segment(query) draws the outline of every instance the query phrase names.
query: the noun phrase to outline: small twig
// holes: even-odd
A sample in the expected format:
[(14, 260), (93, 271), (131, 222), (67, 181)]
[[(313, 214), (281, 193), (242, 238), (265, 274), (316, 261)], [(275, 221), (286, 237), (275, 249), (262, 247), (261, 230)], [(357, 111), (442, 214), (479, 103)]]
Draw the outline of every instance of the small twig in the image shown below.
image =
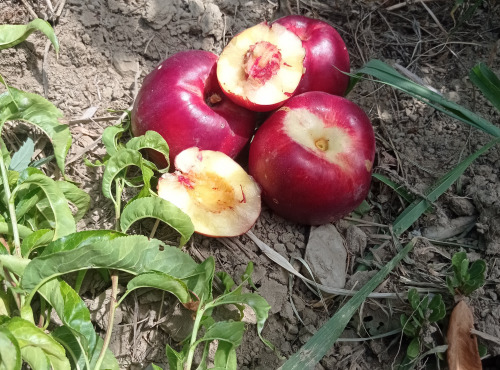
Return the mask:
[(108, 347), (110, 342), (112, 331), (114, 324), (114, 320), (116, 309), (117, 296), (118, 288), (118, 273), (114, 269), (111, 273), (112, 290), (109, 305), (109, 309), (108, 324), (105, 337), (103, 343), (103, 345), (95, 366), (95, 370), (100, 370), (103, 361)]
[(52, 14), (54, 14), (54, 8), (50, 0), (45, 0), (47, 6)]
[(43, 84), (44, 96), (47, 97), (48, 95), (48, 78), (47, 74), (48, 66), (48, 55), (52, 44), (50, 40), (47, 40), (45, 45), (44, 54), (42, 65), (42, 78)]
[(425, 4), (423, 0), (418, 0), (427, 11), (433, 19), (437, 25), (445, 35), (448, 35), (447, 31), (446, 31), (437, 18), (430, 8)]
[(67, 0), (61, 0), (61, 1), (58, 6), (58, 9), (56, 13), (56, 19), (55, 17), (56, 21), (61, 15), (65, 5), (66, 1)]
[(149, 239), (155, 238), (154, 237), (154, 236), (159, 225), (160, 220), (158, 219), (157, 218), (150, 234)]
[[(414, 1), (413, 0), (411, 1), (407, 1), (390, 6), (386, 8), (387, 11), (391, 11), (399, 9), (406, 6), (414, 3)], [(436, 1), (434, 0), (422, 0), (420, 1), (427, 2)]]
[(38, 16), (31, 6), (30, 5), (26, 0), (20, 0), (27, 9), (30, 14), (33, 18), (38, 18)]
[(70, 125), (74, 124), (87, 123), (92, 122), (96, 122), (109, 121), (116, 120), (120, 119), (116, 116), (103, 116), (105, 117), (90, 118), (82, 119), (78, 119), (70, 120), (66, 123)]

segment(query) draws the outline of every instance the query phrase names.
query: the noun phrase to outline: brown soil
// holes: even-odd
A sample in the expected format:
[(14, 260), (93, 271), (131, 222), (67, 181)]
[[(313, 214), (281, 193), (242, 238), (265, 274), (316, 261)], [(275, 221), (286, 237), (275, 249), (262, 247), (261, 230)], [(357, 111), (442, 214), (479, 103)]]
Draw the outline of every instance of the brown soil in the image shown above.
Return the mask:
[[(23, 90), (41, 94), (63, 111), (73, 133), (73, 145), (67, 159), (69, 176), (92, 196), (91, 210), (79, 224), (79, 229), (111, 228), (114, 212), (111, 202), (102, 196), (100, 184), (102, 170), (85, 166), (83, 157), (93, 160), (102, 159), (106, 151), (100, 140), (103, 128), (115, 123), (118, 116), (113, 110), (128, 110), (145, 75), (165, 58), (181, 50), (202, 49), (219, 53), (231, 37), (245, 28), (292, 12), (326, 20), (336, 27), (348, 46), (352, 72), (374, 57), (403, 67), (448, 98), (499, 124), (499, 114), (476, 90), (467, 77), (471, 67), (482, 60), (500, 75), (500, 5), (496, 0), (483, 1), (471, 18), (453, 28), (473, 0), (452, 14), (453, 1), (406, 2), (388, 1), (279, 1), (281, 8), (272, 1), (200, 0), (66, 0), (52, 0), (59, 17), (50, 11), (46, 1), (28, 0), (28, 4), (38, 16), (53, 22), (61, 47), (58, 59), (40, 34), (33, 35), (17, 47), (0, 51), (0, 72), (9, 84)], [(423, 241), (378, 290), (382, 292), (404, 291), (413, 286), (441, 289), (449, 310), (454, 303), (446, 292), (445, 277), (449, 272), (451, 255), (462, 248), (468, 252), (471, 259), (484, 258), (487, 263), (487, 283), (470, 298), (477, 330), (500, 339), (500, 151), (495, 147), (475, 162), (446, 194), (399, 239), (403, 244), (416, 235), (442, 235), (452, 228), (451, 220), (474, 215), (470, 228), (447, 239), (447, 244)], [(377, 137), (377, 153), (374, 171), (384, 175), (418, 195), (464, 158), (486, 143), (488, 136), (440, 113), (407, 95), (370, 81), (363, 81), (348, 95), (371, 117)], [(270, 350), (259, 340), (253, 325), (249, 326), (238, 354), (239, 369), (274, 369), (301, 347), (347, 300), (343, 296), (327, 297), (323, 303), (297, 278), (289, 285), (289, 276), (277, 265), (268, 259), (246, 235), (229, 241), (195, 235), (185, 250), (199, 260), (214, 255), (218, 270), (226, 271), (235, 278), (240, 277), (250, 259), (255, 265), (254, 282), (272, 307), (263, 335), (275, 345), (279, 353)], [(191, 316), (173, 301), (156, 292), (146, 292), (126, 300), (118, 311), (111, 348), (124, 368), (143, 368), (151, 363), (166, 366), (165, 344), (176, 345), (189, 331)], [(346, 219), (337, 223), (348, 251), (347, 287), (360, 286), (370, 272), (353, 274), (359, 261), (377, 245), (374, 268), (394, 256), (395, 247), (386, 239), (387, 229), (376, 225), (390, 225), (406, 205), (391, 188), (374, 179), (368, 199), (371, 209), (364, 217), (366, 223), (352, 232)], [(407, 341), (399, 334), (376, 340), (336, 343), (316, 369), (387, 369), (397, 365), (406, 348)], [(311, 228), (288, 222), (264, 209), (253, 230), (258, 237), (288, 259), (303, 257)], [(386, 332), (398, 327), (400, 313), (409, 310), (407, 303), (397, 300), (369, 299), (341, 337), (366, 337)], [(105, 298), (108, 287), (98, 277), (85, 281), (85, 296), (98, 328), (105, 329)], [(3, 0), (0, 4), (0, 23), (26, 23), (33, 18), (21, 1)], [(16, 150), (25, 131), (11, 128), (5, 134)], [(480, 338), (479, 342), (487, 347), (490, 356), (500, 356), (499, 344)], [(42, 157), (51, 149), (42, 135), (33, 133)], [(430, 347), (445, 344), (442, 333), (437, 332), (428, 338)], [(144, 222), (135, 230), (149, 236), (153, 222)], [(155, 237), (168, 241), (171, 233), (161, 226)], [(50, 165), (45, 172), (59, 176), (55, 166)]]

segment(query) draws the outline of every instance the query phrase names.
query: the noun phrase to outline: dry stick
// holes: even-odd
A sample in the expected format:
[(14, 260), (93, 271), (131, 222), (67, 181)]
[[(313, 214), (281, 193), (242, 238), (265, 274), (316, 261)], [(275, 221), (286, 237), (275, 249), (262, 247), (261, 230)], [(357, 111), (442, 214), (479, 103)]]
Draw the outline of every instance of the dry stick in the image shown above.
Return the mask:
[(436, 23), (437, 25), (446, 36), (448, 35), (447, 31), (446, 31), (437, 18), (430, 8), (425, 4), (423, 0), (418, 0), (427, 11)]
[[(390, 6), (386, 8), (387, 11), (391, 11), (396, 10), (400, 8), (404, 7), (413, 3), (415, 1), (411, 0), (413, 1), (407, 1)], [(422, 2), (429, 2), (434, 1), (436, 0), (419, 0)]]
[(61, 1), (58, 6), (58, 9), (56, 13), (56, 17), (55, 20), (57, 20), (61, 15), (66, 2), (66, 0), (61, 0)]
[(30, 14), (33, 18), (38, 18), (38, 16), (34, 11), (33, 9), (26, 0), (20, 0), (27, 9)]
[(492, 342), (498, 344), (496, 345), (500, 345), (500, 338), (496, 337), (491, 335), (477, 330), (473, 328), (470, 331), (471, 334), (478, 336), (484, 339)]
[(54, 13), (54, 8), (50, 0), (45, 0), (46, 4), (49, 9), (51, 13)]
[(50, 40), (47, 40), (45, 46), (44, 55), (42, 65), (42, 75), (43, 85), (44, 95), (47, 99), (48, 93), (48, 78), (47, 74), (48, 66), (48, 56), (50, 48), (52, 44)]
[(105, 337), (103, 343), (103, 345), (95, 366), (95, 370), (99, 370), (103, 361), (108, 347), (110, 342), (113, 327), (114, 323), (114, 318), (116, 310), (116, 306), (118, 289), (118, 274), (116, 270), (112, 270), (111, 274), (112, 290), (109, 305), (109, 311), (108, 324)]

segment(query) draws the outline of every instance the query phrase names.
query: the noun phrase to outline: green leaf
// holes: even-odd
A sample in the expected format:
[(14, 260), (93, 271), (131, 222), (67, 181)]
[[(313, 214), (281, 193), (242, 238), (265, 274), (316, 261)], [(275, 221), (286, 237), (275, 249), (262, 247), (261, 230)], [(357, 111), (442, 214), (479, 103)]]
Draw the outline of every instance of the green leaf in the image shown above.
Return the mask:
[(414, 196), (410, 193), (401, 185), (397, 184), (385, 176), (382, 175), (377, 173), (372, 173), (372, 177), (382, 182), (388, 186), (392, 189), (407, 202), (410, 203), (414, 200)]
[(33, 32), (38, 30), (44, 33), (51, 42), (57, 54), (59, 51), (59, 43), (52, 27), (48, 22), (39, 18), (37, 18), (25, 25), (7, 25), (9, 24), (0, 25), (0, 50), (12, 47), (24, 41)]
[(14, 198), (19, 191), (32, 185), (40, 187), (43, 191), (53, 213), (55, 222), (54, 229), (54, 238), (59, 238), (65, 235), (67, 235), (76, 231), (76, 224), (71, 211), (62, 191), (60, 190), (55, 181), (44, 175), (38, 174), (33, 174), (16, 187), (12, 192), (11, 197)]
[(112, 199), (115, 203), (114, 197), (112, 192), (112, 188), (113, 180), (118, 176), (121, 171), (130, 166), (136, 166), (141, 168), (142, 162), (142, 157), (141, 153), (135, 150), (129, 149), (120, 149), (110, 157), (105, 168), (102, 181), (102, 190), (105, 197)]
[(125, 207), (120, 218), (120, 226), (122, 231), (126, 232), (132, 224), (138, 220), (150, 217), (159, 219), (167, 224), (177, 231), (181, 235), (180, 244), (181, 246), (185, 244), (194, 232), (194, 227), (189, 216), (172, 203), (161, 198), (154, 196), (155, 197), (140, 198), (133, 201)]
[[(167, 143), (163, 137), (159, 133), (155, 131), (147, 131), (144, 135), (132, 138), (127, 142), (126, 147), (130, 149), (138, 150), (147, 149), (152, 149), (157, 151), (164, 155), (165, 158), (168, 164), (169, 162), (169, 147)], [(169, 168), (169, 164), (168, 166), (159, 172), (166, 172)]]
[(64, 175), (64, 167), (65, 159), (72, 142), (71, 134), (67, 125), (60, 124), (59, 119), (63, 116), (60, 110), (47, 100), (36, 94), (24, 92), (10, 86), (7, 91), (0, 95), (0, 132), (6, 121), (22, 120), (38, 127), (48, 136), (51, 141), (54, 148), (54, 154), (59, 168)]
[(125, 234), (111, 230), (86, 230), (67, 235), (52, 242), (43, 250), (41, 256), (44, 256), (63, 251), (68, 251), (79, 248), (85, 247), (85, 246), (100, 242), (105, 243), (118, 237), (126, 236)]
[(183, 353), (178, 352), (173, 349), (167, 344), (166, 347), (166, 356), (168, 360), (170, 370), (184, 370), (183, 364), (184, 362), (185, 357)]
[(288, 359), (280, 368), (284, 370), (299, 370), (312, 369), (331, 348), (349, 323), (352, 317), (363, 303), (371, 292), (384, 281), (386, 277), (409, 252), (413, 247), (415, 243), (415, 239), (413, 239), (390, 261), (382, 267), (380, 271), (373, 277), (343, 306), (335, 313), (333, 317), (314, 334), (302, 348)]
[(27, 237), (23, 239), (21, 246), (21, 253), (23, 257), (27, 258), (31, 252), (35, 249), (46, 245), (50, 243), (53, 239), (54, 231), (49, 229), (41, 229), (37, 230)]
[(195, 346), (204, 341), (208, 341), (210, 342), (216, 340), (222, 341), (230, 343), (234, 347), (238, 347), (241, 343), (241, 342), (245, 328), (245, 322), (239, 322), (221, 321), (215, 323), (207, 329), (202, 338), (198, 339), (195, 343)]
[(492, 104), (496, 109), (500, 111), (500, 79), (494, 74), (492, 70), (487, 67), (484, 63), (479, 63), (475, 66), (474, 66), (470, 72), (469, 76), (471, 80), (481, 91), (485, 96)]
[(21, 354), (24, 361), (29, 365), (30, 369), (37, 370), (51, 370), (51, 365), (48, 357), (41, 348), (29, 346), (21, 349)]
[(418, 291), (414, 288), (413, 288), (409, 290), (407, 298), (413, 310), (415, 310), (419, 307), (420, 303), (420, 299), (418, 293)]
[(239, 291), (234, 291), (228, 294), (219, 297), (210, 305), (216, 306), (228, 304), (245, 304), (251, 307), (256, 315), (257, 327), (257, 331), (259, 336), (264, 343), (272, 348), (273, 347), (271, 343), (263, 338), (261, 335), (265, 322), (268, 317), (268, 313), (271, 307), (264, 298), (257, 294), (253, 293), (248, 293), (240, 294)]
[[(193, 290), (197, 280), (190, 280), (190, 278), (198, 276), (198, 264), (187, 254), (174, 247), (167, 246), (158, 240), (139, 235), (130, 235), (109, 240), (99, 241), (88, 244), (84, 248), (80, 248), (58, 252), (34, 258), (25, 269), (21, 282), (24, 289), (31, 290), (53, 278), (70, 272), (95, 268), (117, 269), (135, 275), (147, 272), (159, 271), (185, 281), (189, 289)], [(200, 295), (200, 290), (196, 288), (195, 293)]]
[(433, 310), (432, 311), (428, 319), (430, 323), (436, 322), (443, 319), (446, 315), (446, 308), (444, 303), (440, 294), (435, 294), (432, 298), (429, 304), (429, 309)]
[(10, 331), (3, 327), (0, 327), (0, 370), (20, 370), (22, 365), (20, 348), (18, 343), (14, 335)]
[(47, 358), (52, 367), (56, 369), (70, 369), (70, 365), (68, 360), (66, 357), (64, 348), (56, 341), (42, 330), (34, 325), (34, 324), (19, 317), (15, 317), (10, 319), (6, 326), (6, 327), (18, 341), (21, 352), (23, 355), (23, 349), (28, 347), (41, 349)]
[(216, 352), (214, 358), (214, 367), (210, 369), (213, 370), (221, 369), (227, 370), (237, 370), (237, 358), (236, 353), (235, 346), (228, 342), (220, 341), (218, 344)]
[(425, 193), (427, 199), (417, 199), (400, 214), (393, 223), (393, 230), (395, 235), (398, 236), (408, 229), (431, 205), (435, 201), (461, 176), (473, 161), (492, 147), (500, 142), (500, 137), (491, 141), (480, 149), (466, 158), (453, 169), (441, 178), (431, 187)]
[[(191, 297), (188, 289), (186, 283), (181, 280), (160, 272), (149, 272), (140, 274), (127, 283), (127, 292), (123, 295), (125, 296), (135, 289), (147, 287), (163, 290), (174, 294), (182, 303), (186, 303), (190, 301)], [(122, 301), (124, 297), (121, 298)]]
[[(12, 236), (13, 234), (12, 226), (11, 222), (5, 223), (7, 222), (0, 222), (0, 234), (6, 234)], [(19, 233), (21, 239), (23, 239), (27, 237), (33, 233), (33, 231), (29, 228), (21, 224), (17, 225)]]
[(27, 168), (29, 164), (34, 153), (35, 146), (33, 141), (29, 136), (19, 150), (13, 155), (9, 166), (9, 170), (17, 171), (20, 172)]
[(232, 278), (229, 274), (224, 271), (220, 271), (216, 272), (216, 275), (221, 281), (224, 286), (224, 294), (226, 294), (230, 292), (232, 288), (235, 284), (234, 280)]
[(376, 77), (378, 82), (386, 84), (402, 91), (413, 97), (418, 99), (451, 117), (455, 118), (471, 126), (481, 130), (495, 137), (500, 137), (500, 128), (494, 125), (490, 122), (482, 118), (476, 114), (455, 103), (449, 101), (445, 99), (440, 95), (423, 86), (419, 85), (404, 77), (393, 68), (381, 61), (374, 59), (365, 64), (362, 68), (358, 70), (354, 76), (359, 78), (363, 74), (367, 74)]
[(82, 190), (75, 185), (67, 181), (56, 181), (57, 185), (64, 195), (66, 199), (74, 205), (77, 209), (77, 210), (73, 217), (76, 222), (83, 218), (83, 217), (88, 210), (90, 205), (90, 195), (86, 192)]
[(110, 156), (114, 155), (121, 147), (118, 143), (118, 140), (125, 131), (126, 133), (126, 129), (123, 125), (119, 124), (114, 126), (109, 126), (104, 129), (102, 137), (102, 141), (105, 146), (107, 154)]
[(420, 353), (420, 344), (419, 339), (418, 337), (414, 337), (408, 346), (407, 349), (407, 355), (411, 358), (416, 358)]
[[(4, 268), (18, 276), (22, 276), (26, 268), (30, 261), (28, 259), (19, 257), (14, 255), (0, 255), (0, 265)], [(0, 275), (2, 275), (2, 271), (0, 271)]]

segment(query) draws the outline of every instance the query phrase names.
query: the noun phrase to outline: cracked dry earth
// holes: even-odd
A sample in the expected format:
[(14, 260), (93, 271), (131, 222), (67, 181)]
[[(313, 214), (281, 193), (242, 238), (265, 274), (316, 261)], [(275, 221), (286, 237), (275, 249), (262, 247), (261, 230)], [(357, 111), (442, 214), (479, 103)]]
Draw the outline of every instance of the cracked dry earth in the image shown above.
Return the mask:
[[(456, 28), (455, 23), (466, 9), (459, 8), (452, 16), (452, 2), (439, 1), (421, 2), (373, 1), (314, 1), (214, 0), (52, 0), (53, 13), (45, 1), (0, 0), (0, 23), (26, 23), (32, 19), (26, 3), (37, 16), (52, 21), (61, 46), (58, 59), (39, 33), (14, 48), (0, 51), (0, 71), (11, 86), (45, 96), (63, 112), (73, 135), (73, 144), (67, 159), (68, 175), (92, 196), (90, 213), (78, 224), (80, 230), (112, 227), (113, 207), (100, 191), (101, 169), (86, 166), (83, 159), (100, 160), (106, 153), (100, 139), (104, 127), (115, 124), (121, 110), (129, 109), (145, 75), (165, 58), (183, 49), (201, 49), (219, 53), (234, 34), (259, 22), (292, 13), (328, 20), (342, 35), (350, 52), (352, 72), (374, 57), (383, 60), (441, 93), (444, 97), (461, 104), (498, 125), (499, 113), (475, 90), (467, 77), (469, 69), (481, 60), (500, 75), (500, 3), (484, 0), (472, 16)], [(471, 260), (481, 258), (487, 261), (487, 283), (470, 298), (477, 330), (500, 339), (500, 154), (497, 146), (478, 159), (464, 174), (400, 239), (403, 244), (416, 235), (426, 237), (377, 290), (381, 292), (401, 292), (415, 286), (446, 292), (445, 277), (449, 272), (451, 254), (463, 248)], [(488, 136), (453, 119), (406, 95), (368, 80), (360, 82), (348, 96), (365, 110), (376, 128), (377, 152), (374, 172), (386, 176), (415, 195), (422, 195), (426, 188), (489, 140)], [(374, 179), (367, 201), (370, 209), (360, 219), (348, 218), (322, 228), (312, 228), (288, 222), (264, 208), (252, 232), (299, 269), (301, 257), (313, 262), (315, 276), (327, 285), (357, 290), (396, 252), (388, 227), (407, 204), (390, 187)], [(237, 354), (240, 369), (274, 369), (294, 353), (348, 300), (343, 296), (324, 296), (323, 302), (298, 279), (291, 279), (285, 271), (263, 254), (247, 236), (231, 239), (212, 239), (195, 234), (185, 251), (200, 261), (214, 255), (218, 269), (238, 278), (250, 260), (256, 265), (253, 280), (272, 308), (263, 335), (278, 348), (274, 353), (259, 340), (249, 314), (248, 328)], [(166, 368), (165, 343), (174, 347), (191, 332), (192, 315), (172, 299), (155, 291), (143, 291), (129, 298), (118, 308), (111, 348), (123, 368), (144, 368), (153, 362)], [(389, 369), (397, 366), (408, 343), (401, 333), (375, 340), (339, 341), (324, 357), (315, 369)], [(341, 336), (345, 338), (365, 338), (398, 329), (400, 313), (410, 311), (406, 302), (392, 299), (368, 299)], [(105, 330), (110, 289), (96, 273), (85, 280), (82, 289), (97, 329)], [(18, 147), (27, 133), (23, 125), (7, 129), (7, 141)], [(41, 134), (32, 131), (40, 157), (50, 153), (50, 146)], [(500, 355), (499, 344), (479, 338), (491, 357)], [(175, 243), (175, 235), (165, 226), (158, 229), (155, 237)], [(149, 236), (155, 222), (145, 220), (134, 230)], [(430, 346), (445, 344), (442, 332), (428, 337)], [(374, 257), (367, 271), (357, 269), (368, 254)], [(229, 318), (236, 314), (229, 308), (216, 314)], [(59, 177), (56, 167), (49, 164), (44, 171)], [(452, 298), (448, 296), (446, 303), (451, 310)]]

